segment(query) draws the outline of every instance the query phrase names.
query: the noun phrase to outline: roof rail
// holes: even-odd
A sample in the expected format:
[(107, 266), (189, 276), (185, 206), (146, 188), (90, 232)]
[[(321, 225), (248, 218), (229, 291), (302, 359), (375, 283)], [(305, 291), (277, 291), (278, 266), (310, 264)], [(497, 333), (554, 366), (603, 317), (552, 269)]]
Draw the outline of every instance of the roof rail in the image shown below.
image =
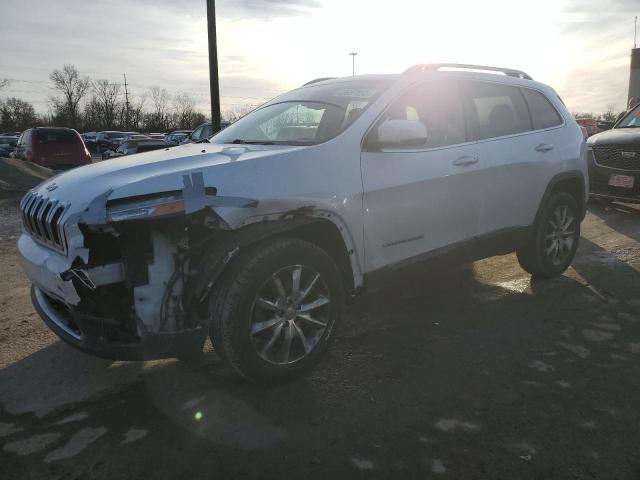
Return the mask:
[(488, 71), (491, 72), (498, 72), (503, 73), (508, 76), (529, 80), (533, 80), (531, 76), (524, 72), (519, 70), (479, 65), (450, 63), (437, 63), (433, 64), (420, 64), (412, 66), (402, 73), (406, 74), (437, 71), (442, 68), (449, 68)]
[(329, 80), (337, 78), (338, 77), (321, 77), (312, 80), (302, 85), (303, 86), (311, 85), (312, 84), (327, 80)]

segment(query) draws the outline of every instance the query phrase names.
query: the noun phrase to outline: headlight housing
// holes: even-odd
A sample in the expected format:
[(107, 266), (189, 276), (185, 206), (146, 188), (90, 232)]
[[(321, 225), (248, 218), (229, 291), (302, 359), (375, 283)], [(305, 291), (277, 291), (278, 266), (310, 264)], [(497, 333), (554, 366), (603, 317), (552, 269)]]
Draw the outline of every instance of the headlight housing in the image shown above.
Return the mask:
[(184, 202), (181, 193), (169, 193), (152, 196), (114, 202), (111, 204), (107, 203), (107, 221), (111, 223), (116, 222), (156, 218), (180, 214), (184, 213)]

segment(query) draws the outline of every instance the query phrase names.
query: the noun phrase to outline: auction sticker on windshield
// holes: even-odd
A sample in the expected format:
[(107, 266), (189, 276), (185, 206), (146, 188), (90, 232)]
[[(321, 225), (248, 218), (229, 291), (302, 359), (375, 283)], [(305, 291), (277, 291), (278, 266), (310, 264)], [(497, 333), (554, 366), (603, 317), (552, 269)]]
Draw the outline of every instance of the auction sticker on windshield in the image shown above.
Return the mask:
[(365, 98), (369, 98), (375, 94), (376, 90), (371, 89), (353, 88), (344, 88), (336, 91), (333, 95), (335, 97)]

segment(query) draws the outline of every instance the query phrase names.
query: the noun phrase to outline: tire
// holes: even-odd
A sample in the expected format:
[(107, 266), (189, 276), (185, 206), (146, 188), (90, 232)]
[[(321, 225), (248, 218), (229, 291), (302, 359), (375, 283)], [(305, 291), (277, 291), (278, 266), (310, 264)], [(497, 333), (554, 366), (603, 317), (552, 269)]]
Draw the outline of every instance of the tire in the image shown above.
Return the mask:
[[(272, 383), (288, 379), (314, 366), (328, 346), (336, 329), (344, 300), (344, 292), (340, 271), (331, 257), (321, 249), (313, 244), (295, 238), (275, 238), (260, 242), (243, 253), (230, 267), (210, 296), (209, 303), (210, 335), (214, 348), (223, 360), (242, 376), (257, 383)], [(299, 287), (295, 289), (295, 277)]]
[(542, 278), (552, 278), (560, 275), (571, 265), (578, 246), (580, 235), (580, 217), (577, 202), (573, 196), (565, 192), (553, 193), (544, 207), (540, 217), (530, 238), (526, 245), (516, 250), (517, 257), (521, 267), (530, 274)]

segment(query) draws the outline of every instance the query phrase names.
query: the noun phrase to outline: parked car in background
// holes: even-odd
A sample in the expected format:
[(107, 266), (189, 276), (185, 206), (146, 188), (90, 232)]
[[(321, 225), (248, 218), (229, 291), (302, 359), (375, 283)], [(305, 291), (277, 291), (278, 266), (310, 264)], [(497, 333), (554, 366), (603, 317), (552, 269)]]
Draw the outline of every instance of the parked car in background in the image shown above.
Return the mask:
[(588, 137), (600, 133), (598, 128), (596, 119), (588, 117), (590, 118), (579, 118), (575, 120), (578, 124), (586, 129)]
[(108, 150), (102, 153), (102, 159), (104, 160), (117, 157), (135, 154), (170, 147), (167, 143), (162, 140), (159, 140), (146, 137), (147, 138), (126, 140), (119, 145), (115, 151), (111, 150)]
[(629, 112), (610, 130), (602, 132), (589, 138), (588, 142), (589, 152), (588, 156), (590, 193), (591, 197), (628, 202), (640, 202), (640, 103), (634, 109)]
[(20, 137), (18, 136), (22, 133), (20, 132), (3, 132), (5, 133), (0, 133), (0, 137), (5, 136), (13, 136)]
[(86, 132), (81, 134), (81, 136), (85, 144), (85, 145), (89, 151), (94, 151), (95, 147), (97, 132), (93, 131), (94, 132)]
[[(188, 143), (197, 143), (202, 142), (209, 139), (214, 134), (213, 127), (211, 122), (207, 122), (194, 129), (190, 136), (181, 142), (185, 144)], [(223, 130), (232, 123), (227, 121), (221, 121), (221, 130)]]
[(15, 149), (19, 136), (14, 136), (2, 135), (0, 138), (0, 157), (8, 157), (12, 154)]
[(192, 130), (177, 130), (171, 132), (165, 136), (165, 141), (170, 144), (177, 145), (181, 143), (191, 135)]
[(25, 130), (19, 137), (12, 157), (28, 161), (56, 170), (65, 170), (91, 163), (91, 156), (78, 132), (72, 129), (55, 127), (35, 127)]
[[(488, 67), (444, 64), (412, 66), (402, 74), (357, 76), (315, 82), (285, 94), (253, 111), (201, 145), (189, 145), (103, 162), (58, 176), (33, 189), (21, 202), (24, 230), (17, 244), (21, 262), (33, 285), (32, 302), (43, 320), (62, 340), (85, 352), (116, 359), (144, 359), (198, 354), (209, 334), (216, 352), (241, 375), (255, 381), (280, 381), (316, 365), (333, 338), (346, 297), (394, 283), (399, 272), (421, 268), (443, 269), (448, 265), (516, 251), (521, 268), (541, 279), (560, 276), (572, 262), (578, 245), (587, 196), (586, 146), (580, 129), (554, 90), (520, 71)], [(52, 222), (41, 223), (40, 209), (63, 204), (66, 210)], [(47, 242), (48, 229), (60, 233)]]
[(115, 150), (119, 144), (126, 134), (125, 132), (113, 131), (103, 131), (97, 133), (95, 143), (95, 152), (100, 153), (103, 151), (111, 149)]

